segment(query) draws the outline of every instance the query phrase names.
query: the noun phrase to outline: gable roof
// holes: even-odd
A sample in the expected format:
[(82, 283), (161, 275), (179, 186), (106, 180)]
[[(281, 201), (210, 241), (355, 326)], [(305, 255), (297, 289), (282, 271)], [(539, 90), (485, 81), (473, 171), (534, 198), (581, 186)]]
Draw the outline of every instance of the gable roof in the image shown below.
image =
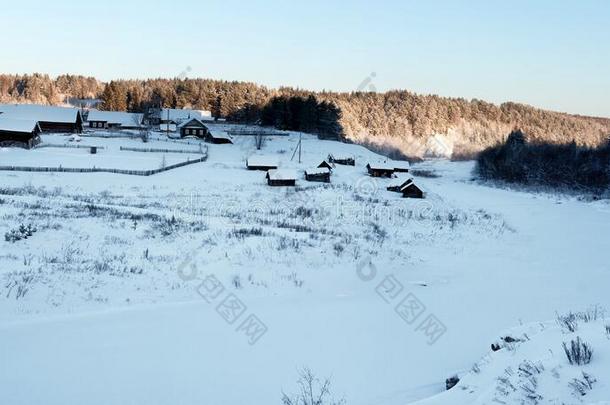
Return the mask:
[(271, 180), (296, 180), (296, 173), (294, 170), (288, 169), (273, 169), (268, 171), (266, 177)]
[(367, 166), (368, 169), (369, 167), (374, 170), (383, 170), (394, 171), (394, 166), (393, 164), (383, 163), (368, 163)]
[(412, 180), (411, 182), (400, 188), (400, 192), (403, 192), (409, 188), (414, 187), (418, 189), (423, 192), (425, 192), (424, 188), (415, 184)]
[(111, 124), (119, 124), (122, 126), (138, 126), (142, 124), (143, 114), (131, 113), (126, 112), (108, 111), (102, 111), (93, 109), (89, 111), (87, 121), (102, 121), (107, 122)]
[(233, 140), (231, 136), (230, 136), (225, 132), (224, 131), (210, 130), (209, 132), (211, 137), (217, 139), (226, 139), (231, 141)]
[(37, 121), (31, 120), (26, 120), (16, 119), (9, 117), (3, 117), (4, 114), (0, 114), (0, 131), (14, 132), (27, 133), (31, 133), (37, 130), (40, 132), (40, 128)]
[(402, 188), (408, 184), (409, 182), (413, 182), (413, 177), (409, 176), (400, 176), (394, 179), (393, 179), (388, 183), (387, 187), (392, 188)]
[(67, 123), (76, 123), (80, 115), (80, 110), (75, 108), (61, 107), (32, 104), (0, 104), (0, 112), (7, 117), (24, 120), (34, 120), (40, 122)]
[(207, 128), (206, 126), (200, 119), (196, 118), (192, 118), (184, 121), (178, 125), (178, 128), (190, 127), (194, 127), (194, 126), (202, 128)]
[(392, 164), (395, 169), (404, 169), (402, 170), (410, 169), (410, 163), (407, 161), (394, 161)]

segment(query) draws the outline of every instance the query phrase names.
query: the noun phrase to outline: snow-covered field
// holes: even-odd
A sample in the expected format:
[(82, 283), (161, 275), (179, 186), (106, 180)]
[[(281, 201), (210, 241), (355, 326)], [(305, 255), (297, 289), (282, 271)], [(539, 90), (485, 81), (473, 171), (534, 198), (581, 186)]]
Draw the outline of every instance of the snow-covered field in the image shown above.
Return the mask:
[[(583, 310), (594, 304), (610, 308), (610, 204), (491, 188), (471, 180), (472, 162), (425, 161), (413, 168), (434, 171), (439, 177), (414, 177), (428, 192), (426, 200), (409, 200), (384, 189), (390, 180), (369, 178), (363, 166), (383, 159), (363, 147), (302, 136), (302, 164), (291, 158), (299, 136), (269, 138), (259, 153), (251, 137), (236, 137), (234, 145), (208, 145), (208, 161), (146, 177), (106, 174), (0, 172), (0, 234), (20, 235), (19, 228), (35, 230), (28, 238), (0, 243), (0, 402), (10, 404), (245, 404), (281, 404), (281, 394), (296, 391), (297, 370), (306, 365), (320, 377), (332, 376), (332, 393), (352, 404), (405, 404), (420, 400), (437, 404), (492, 403), (495, 399), (522, 404), (521, 393), (494, 398), (498, 377), (525, 360), (546, 362), (539, 403), (582, 403), (568, 385), (582, 370), (568, 364), (560, 343), (574, 337), (555, 326), (556, 313)], [(75, 149), (0, 150), (0, 165), (20, 165), (97, 167), (158, 168), (162, 158), (185, 160), (187, 155), (125, 152), (118, 147), (197, 148), (177, 143), (86, 137), (80, 142), (105, 147), (95, 155)], [(319, 164), (329, 153), (356, 156), (356, 167), (337, 166), (330, 184), (310, 183), (299, 177), (296, 188), (268, 188), (263, 172), (245, 170), (245, 159), (254, 154), (273, 155), (283, 168), (302, 170)], [(603, 329), (608, 322), (601, 320), (581, 325), (595, 351), (589, 368), (597, 380), (583, 401), (610, 399), (610, 343)], [(514, 326), (532, 339), (490, 354), (490, 346)], [(446, 378), (458, 374), (463, 379), (457, 387), (442, 395)], [(45, 136), (44, 143), (65, 142), (56, 136)], [(560, 366), (559, 378), (550, 370)]]

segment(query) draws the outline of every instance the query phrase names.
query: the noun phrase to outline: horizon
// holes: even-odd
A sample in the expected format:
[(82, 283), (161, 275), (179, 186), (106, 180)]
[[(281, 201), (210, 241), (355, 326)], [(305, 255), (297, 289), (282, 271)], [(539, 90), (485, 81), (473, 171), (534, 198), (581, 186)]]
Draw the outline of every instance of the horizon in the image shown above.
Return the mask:
[[(610, 4), (593, 0), (575, 4), (569, 1), (501, 4), (489, 4), (483, 1), (465, 2), (438, 1), (427, 3), (388, 1), (373, 7), (365, 2), (327, 4), (317, 0), (306, 5), (294, 4), (287, 5), (275, 0), (261, 1), (244, 5), (236, 2), (216, 2), (196, 3), (191, 0), (152, 6), (140, 0), (127, 4), (112, 2), (102, 9), (95, 5), (67, 1), (60, 4), (47, 4), (38, 0), (25, 0), (4, 11), (4, 26), (15, 38), (5, 44), (5, 56), (0, 63), (0, 71), (9, 74), (44, 72), (52, 77), (64, 74), (91, 76), (101, 81), (164, 78), (202, 78), (216, 80), (250, 82), (270, 88), (289, 87), (315, 91), (351, 92), (404, 90), (418, 94), (432, 94), (448, 98), (478, 99), (497, 104), (513, 102), (553, 111), (585, 116), (610, 118), (610, 106), (605, 100), (610, 88), (610, 28), (606, 23)], [(202, 13), (183, 13), (180, 9), (201, 9)], [(27, 27), (21, 23), (23, 15), (29, 16)]]

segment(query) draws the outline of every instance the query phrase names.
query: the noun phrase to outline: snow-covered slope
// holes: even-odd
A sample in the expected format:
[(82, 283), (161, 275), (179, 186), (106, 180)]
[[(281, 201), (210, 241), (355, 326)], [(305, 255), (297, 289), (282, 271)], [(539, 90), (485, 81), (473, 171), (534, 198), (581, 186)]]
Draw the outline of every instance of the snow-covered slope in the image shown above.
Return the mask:
[[(351, 404), (404, 404), (442, 393), (445, 379), (456, 373), (463, 375), (507, 326), (534, 322), (593, 304), (610, 307), (610, 275), (606, 253), (610, 248), (610, 210), (607, 202), (590, 202), (490, 188), (469, 180), (472, 164), (428, 161), (412, 168), (436, 172), (440, 177), (413, 176), (429, 193), (425, 200), (407, 200), (385, 189), (391, 180), (369, 178), (364, 167), (369, 162), (383, 162), (383, 158), (359, 146), (302, 136), (302, 163), (291, 158), (300, 136), (270, 137), (260, 152), (251, 137), (235, 136), (235, 145), (209, 145), (207, 161), (149, 177), (100, 174), (0, 172), (0, 234), (32, 234), (24, 239), (0, 242), (0, 391), (7, 404), (122, 403), (174, 403), (279, 404), (282, 391), (294, 390), (297, 367), (308, 366), (320, 376), (332, 375), (333, 392)], [(128, 167), (158, 167), (162, 160), (185, 159), (184, 154), (122, 152), (117, 146), (134, 146), (135, 140), (83, 137), (82, 143), (104, 146), (95, 157), (77, 149), (43, 148), (30, 151), (0, 149), (0, 161), (43, 166), (51, 160), (68, 164), (124, 165)], [(296, 188), (267, 187), (264, 172), (245, 170), (245, 160), (252, 155), (276, 156), (280, 167), (301, 172), (321, 162), (330, 153), (356, 157), (356, 167), (336, 166), (330, 184), (310, 183), (299, 177)], [(262, 334), (248, 334), (242, 325), (254, 315), (264, 326)], [(198, 145), (154, 140), (145, 147), (194, 148)], [(234, 320), (222, 309), (226, 299), (243, 310)], [(59, 136), (42, 136), (45, 143), (64, 143)], [(604, 383), (603, 372), (596, 372), (599, 387)]]

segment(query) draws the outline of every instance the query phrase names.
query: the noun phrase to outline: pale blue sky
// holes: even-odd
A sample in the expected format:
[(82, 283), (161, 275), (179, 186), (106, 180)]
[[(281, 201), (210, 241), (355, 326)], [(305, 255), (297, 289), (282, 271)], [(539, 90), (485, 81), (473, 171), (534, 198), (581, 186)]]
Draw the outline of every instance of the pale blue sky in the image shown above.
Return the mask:
[(496, 102), (511, 100), (562, 111), (610, 117), (610, 1), (491, 0), (449, 1), (352, 1), (310, 0), (299, 2), (274, 0), (260, 1), (161, 1), (48, 1), (17, 0), (0, 5), (1, 45), (0, 71), (6, 73), (46, 72), (54, 76), (63, 72), (92, 75), (104, 80), (115, 78), (175, 77), (191, 68), (187, 76), (252, 81), (271, 86), (288, 85), (311, 89), (354, 90), (374, 71), (372, 83), (378, 91), (398, 88), (447, 96), (474, 97)]

